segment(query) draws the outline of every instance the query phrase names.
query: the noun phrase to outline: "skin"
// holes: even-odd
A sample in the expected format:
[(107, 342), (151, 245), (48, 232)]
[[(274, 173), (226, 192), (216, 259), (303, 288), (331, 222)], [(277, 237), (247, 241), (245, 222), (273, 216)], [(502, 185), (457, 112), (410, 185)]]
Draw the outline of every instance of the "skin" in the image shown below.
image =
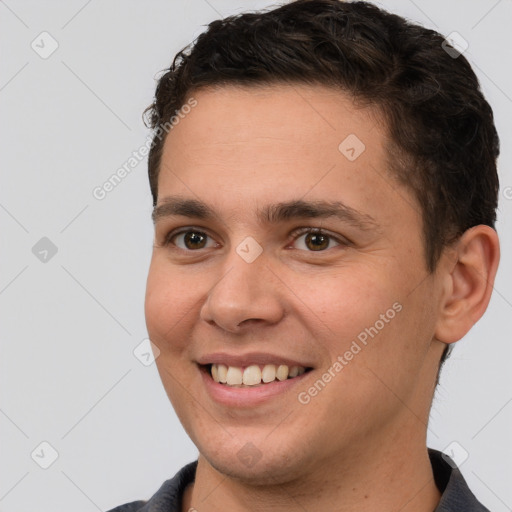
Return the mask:
[[(386, 125), (373, 110), (357, 108), (346, 94), (320, 86), (280, 85), (254, 88), (226, 86), (195, 91), (197, 106), (167, 135), (158, 183), (158, 206), (170, 195), (199, 200), (213, 208), (217, 216), (209, 221), (182, 216), (162, 217), (155, 222), (155, 242), (147, 284), (145, 311), (149, 337), (161, 352), (156, 361), (164, 387), (183, 425), (200, 452), (195, 482), (185, 493), (183, 510), (214, 511), (276, 511), (305, 510), (433, 512), (441, 496), (433, 479), (426, 446), (426, 430), (439, 362), (445, 344), (458, 341), (484, 313), (489, 301), (499, 258), (498, 237), (493, 229), (479, 225), (467, 231), (455, 245), (445, 250), (434, 274), (427, 273), (422, 235), (421, 211), (411, 192), (396, 182), (386, 168)], [(230, 407), (216, 403), (207, 392), (196, 362), (203, 354), (221, 351), (236, 353), (261, 351), (309, 362), (313, 368), (297, 386), (254, 408)], [(377, 221), (379, 229), (363, 230), (337, 218), (293, 218), (274, 224), (260, 222), (256, 212), (267, 204), (298, 199), (340, 201)], [(403, 307), (306, 406), (298, 402), (297, 393), (308, 390), (365, 329), (371, 326), (396, 303)], [(305, 235), (292, 233), (301, 226), (321, 228), (334, 237), (325, 250), (316, 251)], [(182, 235), (165, 244), (165, 237), (182, 227), (208, 234), (206, 247), (186, 246)], [(337, 148), (348, 134), (355, 134), (367, 147), (352, 163)], [(264, 250), (253, 263), (246, 263), (235, 250), (250, 235)], [(249, 442), (262, 457), (250, 467), (235, 454)]]

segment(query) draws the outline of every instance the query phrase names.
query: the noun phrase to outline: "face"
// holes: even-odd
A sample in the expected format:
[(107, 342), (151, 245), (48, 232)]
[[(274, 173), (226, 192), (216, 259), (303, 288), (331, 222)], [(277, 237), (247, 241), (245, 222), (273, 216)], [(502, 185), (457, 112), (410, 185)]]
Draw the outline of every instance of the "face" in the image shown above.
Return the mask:
[(350, 99), (338, 91), (318, 86), (280, 86), (261, 88), (226, 87), (200, 90), (194, 96), (198, 104), (167, 135), (162, 158), (155, 215), (155, 242), (147, 284), (146, 319), (150, 338), (160, 351), (157, 364), (164, 387), (186, 431), (211, 467), (252, 482), (280, 482), (330, 471), (334, 462), (361, 460), (390, 450), (400, 440), (423, 440), (442, 344), (433, 340), (441, 288), (437, 274), (428, 275), (425, 264), (420, 210), (412, 194), (394, 180), (387, 168), (385, 125), (372, 110), (356, 108)]

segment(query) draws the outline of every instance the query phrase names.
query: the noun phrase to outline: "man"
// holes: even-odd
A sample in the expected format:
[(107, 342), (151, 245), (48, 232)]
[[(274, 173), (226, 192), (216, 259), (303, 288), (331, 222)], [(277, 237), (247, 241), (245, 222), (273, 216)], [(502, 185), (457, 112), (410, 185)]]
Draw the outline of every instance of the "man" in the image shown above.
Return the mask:
[(440, 369), (450, 349), (486, 311), (499, 260), (499, 244), (495, 226), (498, 186), (496, 167), (498, 140), (491, 110), (467, 61), (439, 35), (365, 3), (333, 0), (298, 0), (264, 13), (245, 14), (213, 22), (192, 47), (180, 52), (167, 72), (160, 78), (149, 116), (155, 139), (149, 159), (149, 174), (154, 203), (155, 241), (147, 285), (146, 320), (150, 338), (160, 354), (156, 361), (164, 387), (188, 435), (200, 451), (198, 461), (185, 467), (150, 499), (118, 507), (114, 511), (367, 511), (436, 512), (488, 510), (472, 495), (454, 461), (425, 445), (429, 413)]

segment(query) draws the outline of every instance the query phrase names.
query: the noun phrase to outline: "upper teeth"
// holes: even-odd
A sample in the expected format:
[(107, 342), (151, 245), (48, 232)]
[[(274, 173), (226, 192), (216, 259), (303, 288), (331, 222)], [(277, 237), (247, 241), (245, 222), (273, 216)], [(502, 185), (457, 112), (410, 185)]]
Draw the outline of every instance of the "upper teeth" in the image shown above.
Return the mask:
[(287, 365), (276, 365), (272, 364), (264, 365), (261, 369), (259, 365), (251, 365), (244, 368), (232, 366), (227, 366), (223, 364), (212, 364), (211, 369), (211, 374), (214, 381), (226, 384), (231, 386), (244, 385), (252, 386), (264, 383), (268, 383), (277, 380), (281, 381), (301, 375), (305, 372), (305, 368), (301, 366), (293, 366), (289, 368)]

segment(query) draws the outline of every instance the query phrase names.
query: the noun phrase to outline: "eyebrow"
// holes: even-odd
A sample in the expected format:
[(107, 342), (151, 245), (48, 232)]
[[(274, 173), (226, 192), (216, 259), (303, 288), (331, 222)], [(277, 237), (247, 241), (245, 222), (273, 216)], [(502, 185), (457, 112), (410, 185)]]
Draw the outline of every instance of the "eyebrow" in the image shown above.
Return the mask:
[[(358, 211), (346, 205), (340, 201), (326, 201), (322, 200), (312, 201), (299, 200), (290, 201), (271, 204), (257, 210), (257, 217), (260, 223), (275, 224), (293, 219), (314, 218), (326, 218), (335, 217), (340, 220), (347, 222), (355, 227), (364, 231), (380, 230), (380, 226), (373, 217), (368, 214)], [(207, 204), (195, 199), (184, 198), (180, 196), (167, 196), (153, 209), (152, 218), (154, 223), (163, 218), (174, 216), (181, 216), (205, 220), (212, 220), (218, 217), (214, 210)]]

